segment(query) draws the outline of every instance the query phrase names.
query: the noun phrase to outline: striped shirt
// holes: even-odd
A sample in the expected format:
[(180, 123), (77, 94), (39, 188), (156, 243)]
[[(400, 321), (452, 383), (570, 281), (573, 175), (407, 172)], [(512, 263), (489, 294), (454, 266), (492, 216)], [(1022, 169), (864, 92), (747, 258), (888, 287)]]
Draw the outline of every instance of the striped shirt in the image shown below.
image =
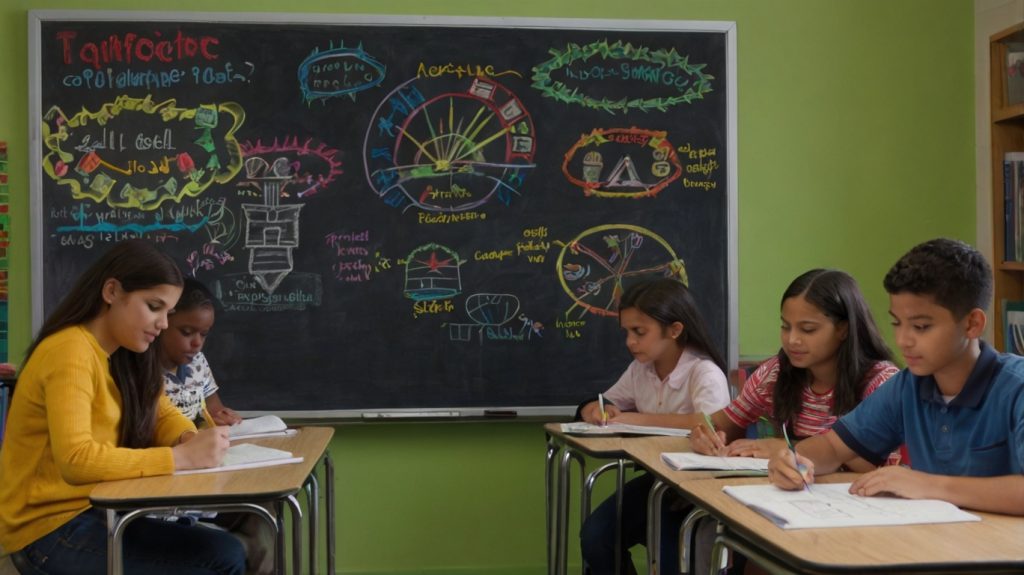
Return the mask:
[[(740, 394), (732, 403), (725, 408), (724, 412), (734, 424), (745, 429), (763, 416), (772, 419), (773, 407), (773, 391), (778, 377), (780, 366), (776, 355), (762, 363), (746, 381)], [(815, 392), (808, 386), (803, 389), (802, 407), (796, 417), (793, 433), (796, 437), (808, 437), (821, 434), (829, 430), (838, 418), (833, 412), (834, 398), (833, 389), (821, 395)], [(900, 371), (892, 362), (882, 361), (874, 364), (865, 375), (866, 384), (862, 399), (873, 393), (882, 383)]]

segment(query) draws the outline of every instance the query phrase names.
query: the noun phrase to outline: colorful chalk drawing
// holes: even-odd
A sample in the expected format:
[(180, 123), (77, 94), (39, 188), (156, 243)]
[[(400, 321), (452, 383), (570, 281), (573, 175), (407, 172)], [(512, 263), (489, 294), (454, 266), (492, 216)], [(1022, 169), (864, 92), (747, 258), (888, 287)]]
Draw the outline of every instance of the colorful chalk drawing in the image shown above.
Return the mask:
[(404, 296), (416, 301), (445, 299), (460, 294), (462, 289), (460, 266), (465, 262), (461, 260), (456, 252), (444, 246), (435, 243), (431, 243), (414, 249), (405, 260)]
[(403, 83), (386, 97), (376, 109), (366, 135), (364, 150), (366, 175), (372, 188), (388, 205), (405, 210), (414, 206), (422, 210), (437, 212), (461, 212), (482, 206), (494, 198), (507, 207), (519, 192), (528, 171), (534, 167), (535, 131), (531, 116), (517, 96), (500, 83), (485, 77), (448, 78), (416, 78)]
[(245, 220), (244, 247), (249, 251), (248, 270), (267, 293), (273, 293), (284, 279), (294, 268), (294, 250), (299, 248), (300, 214), (303, 204), (297, 203), (281, 204), (282, 200), (293, 201), (305, 200), (324, 190), (342, 173), (336, 150), (330, 149), (324, 143), (314, 144), (312, 138), (301, 142), (295, 136), (265, 144), (260, 141), (244, 143), (241, 147), (244, 158), (244, 179), (237, 184), (240, 190), (253, 190), (262, 199), (261, 203), (242, 203)]
[(667, 140), (665, 131), (630, 128), (594, 129), (591, 133), (583, 136), (566, 152), (561, 170), (569, 182), (581, 188), (586, 196), (617, 198), (630, 198), (653, 197), (682, 175), (682, 166), (672, 144)]
[(85, 108), (68, 118), (60, 107), (52, 107), (43, 117), (42, 138), (45, 149), (42, 161), (44, 173), (59, 184), (68, 188), (73, 199), (87, 200), (117, 208), (155, 210), (165, 202), (181, 202), (184, 198), (200, 196), (210, 185), (227, 183), (240, 171), (242, 156), (234, 135), (244, 121), (245, 113), (237, 103), (204, 104), (191, 108), (179, 108), (174, 98), (155, 103), (150, 96), (135, 98), (123, 95), (93, 111)]
[(386, 77), (386, 67), (363, 50), (362, 43), (354, 48), (346, 48), (343, 43), (338, 47), (331, 46), (326, 50), (315, 49), (300, 65), (298, 71), (299, 84), (304, 98), (308, 103), (317, 100), (325, 101), (331, 98), (347, 96), (354, 102), (357, 93), (380, 85)]
[(532, 320), (520, 312), (520, 299), (512, 294), (475, 293), (467, 297), (463, 307), (472, 323), (448, 323), (441, 326), (448, 328), (450, 341), (470, 341), (475, 330), (479, 341), (528, 341), (534, 337), (543, 337), (544, 326), (541, 322)]
[(569, 315), (576, 307), (580, 308), (580, 316), (587, 312), (600, 316), (617, 317), (617, 305), (624, 288), (636, 281), (661, 277), (674, 277), (687, 284), (688, 280), (684, 263), (664, 239), (650, 230), (638, 226), (623, 224), (607, 224), (585, 230), (572, 240), (564, 244), (556, 264), (560, 285), (574, 302), (565, 315)]
[[(562, 102), (611, 113), (666, 111), (673, 106), (692, 103), (712, 91), (711, 81), (715, 78), (703, 72), (707, 64), (690, 64), (688, 55), (681, 55), (674, 49), (652, 49), (620, 41), (609, 44), (607, 39), (584, 45), (568, 43), (564, 50), (554, 49), (548, 50), (553, 58), (533, 67), (532, 86), (544, 96)], [(652, 87), (662, 94), (646, 97), (637, 96), (641, 91), (648, 92)]]

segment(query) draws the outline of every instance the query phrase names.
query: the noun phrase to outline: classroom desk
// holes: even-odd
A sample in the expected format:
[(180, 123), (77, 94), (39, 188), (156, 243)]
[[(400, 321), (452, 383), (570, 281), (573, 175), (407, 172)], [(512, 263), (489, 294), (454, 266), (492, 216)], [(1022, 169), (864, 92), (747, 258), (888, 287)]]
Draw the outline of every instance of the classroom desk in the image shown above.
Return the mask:
[[(730, 478), (675, 482), (675, 488), (720, 521), (719, 533), (716, 538), (712, 565), (724, 547), (742, 553), (772, 573), (828, 574), (843, 573), (1020, 573), (1024, 570), (1024, 518), (985, 513), (971, 512), (983, 517), (981, 522), (873, 527), (784, 530), (723, 492), (722, 486), (767, 482), (766, 478)], [(818, 483), (852, 481), (856, 474), (841, 473), (816, 477)]]
[[(549, 423), (544, 425), (547, 441), (546, 472), (545, 481), (548, 564), (549, 575), (565, 575), (567, 567), (570, 462), (575, 460), (579, 466), (581, 477), (581, 524), (589, 513), (589, 495), (593, 485), (599, 475), (611, 469), (616, 469), (616, 496), (618, 514), (621, 520), (621, 496), (627, 462), (625, 458), (625, 445), (638, 439), (619, 436), (576, 436), (563, 433), (559, 423)], [(615, 460), (592, 472), (583, 480), (584, 455), (600, 459), (610, 459)], [(616, 547), (616, 558), (620, 557), (621, 549)]]
[[(677, 483), (714, 478), (714, 471), (680, 471), (672, 469), (661, 458), (662, 452), (690, 452), (689, 438), (648, 436), (625, 445), (626, 456), (655, 476), (656, 480), (648, 497), (647, 510), (647, 531), (646, 542), (649, 574), (658, 574), (657, 559), (660, 555), (661, 511), (664, 494)], [(688, 572), (689, 555), (686, 551), (689, 537), (679, 547), (683, 555), (680, 562), (683, 573)]]
[[(318, 489), (315, 473), (316, 464), (323, 459), (325, 471), (325, 501), (327, 508), (326, 534), (328, 543), (327, 560), (327, 573), (334, 574), (334, 516), (333, 467), (327, 447), (334, 432), (332, 427), (303, 427), (293, 436), (262, 438), (244, 441), (289, 451), (305, 459), (300, 463), (233, 471), (174, 476), (170, 475), (106, 482), (97, 485), (90, 495), (91, 505), (107, 510), (108, 526), (108, 574), (123, 575), (121, 544), (124, 530), (131, 521), (151, 513), (172, 513), (178, 509), (208, 509), (222, 511), (242, 511), (255, 513), (274, 525), (277, 533), (277, 563), (279, 573), (284, 569), (284, 525), (283, 508), (286, 502), (292, 513), (293, 570), (295, 574), (301, 573), (302, 559), (301, 510), (295, 497), (299, 491), (306, 490), (308, 498), (310, 540), (309, 551), (310, 573), (316, 573), (316, 561), (318, 506)], [(259, 504), (273, 504), (277, 512), (275, 517)]]

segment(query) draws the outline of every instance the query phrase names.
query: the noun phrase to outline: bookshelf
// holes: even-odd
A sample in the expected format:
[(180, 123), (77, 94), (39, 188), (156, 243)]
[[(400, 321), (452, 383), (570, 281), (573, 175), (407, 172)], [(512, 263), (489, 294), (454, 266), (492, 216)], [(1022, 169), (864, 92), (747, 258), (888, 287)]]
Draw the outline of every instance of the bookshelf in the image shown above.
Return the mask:
[[(1015, 301), (1024, 300), (1024, 261), (1007, 261), (1007, 233), (1014, 234), (1014, 227), (1022, 229), (1021, 222), (1014, 222), (1009, 229), (1007, 223), (1007, 208), (1004, 172), (1004, 158), (1007, 153), (1024, 151), (1024, 76), (1015, 71), (1011, 78), (1008, 69), (1008, 57), (1013, 54), (1021, 53), (1024, 60), (1024, 22), (992, 35), (990, 39), (990, 62), (991, 138), (993, 229), (994, 312), (993, 325), (994, 344), (998, 349), (1005, 350), (1005, 301)], [(1024, 260), (1024, 254), (1009, 254), (1011, 260)], [(1024, 206), (1018, 205), (1013, 218), (1024, 212)], [(1024, 64), (1019, 69), (1024, 72)]]

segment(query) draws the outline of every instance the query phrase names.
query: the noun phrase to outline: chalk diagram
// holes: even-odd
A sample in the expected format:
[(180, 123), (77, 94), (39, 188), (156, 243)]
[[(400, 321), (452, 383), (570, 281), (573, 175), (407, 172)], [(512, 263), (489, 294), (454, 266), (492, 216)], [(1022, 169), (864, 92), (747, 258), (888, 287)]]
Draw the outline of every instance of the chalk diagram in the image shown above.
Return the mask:
[(41, 127), (45, 149), (42, 164), (44, 173), (59, 185), (68, 187), (74, 200), (87, 200), (112, 207), (154, 211), (165, 202), (180, 203), (184, 198), (200, 196), (210, 185), (229, 182), (241, 169), (241, 154), (233, 133), (244, 123), (245, 112), (235, 101), (201, 105), (193, 108), (181, 108), (174, 98), (155, 103), (149, 95), (140, 99), (123, 95), (93, 111), (83, 108), (69, 118), (59, 107), (53, 107), (44, 115)]
[(666, 138), (666, 132), (634, 128), (595, 129), (589, 134), (583, 135), (565, 154), (562, 171), (569, 182), (583, 190), (585, 196), (628, 198), (653, 197), (682, 175), (682, 166), (672, 144)]
[(475, 330), (480, 341), (487, 340), (500, 340), (523, 341), (531, 339), (533, 336), (542, 337), (543, 323), (529, 319), (525, 314), (519, 313), (520, 307), (519, 298), (513, 294), (478, 293), (467, 296), (464, 306), (466, 315), (473, 323), (448, 323), (449, 339), (453, 341), (470, 341)]
[(516, 95), (499, 83), (487, 77), (466, 78), (414, 79), (402, 84), (386, 97), (377, 108), (368, 128), (364, 148), (365, 169), (370, 186), (388, 205), (405, 210), (414, 206), (422, 210), (437, 212), (459, 212), (477, 208), (494, 199), (507, 206), (519, 192), (528, 171), (534, 167), (535, 133), (532, 118)]
[(262, 203), (243, 203), (241, 207), (245, 216), (244, 246), (249, 252), (248, 270), (267, 293), (273, 293), (294, 268), (293, 251), (299, 247), (300, 214), (303, 203), (280, 204), (282, 199), (302, 200), (320, 193), (341, 174), (340, 163), (335, 158), (337, 152), (323, 144), (311, 145), (311, 138), (300, 143), (298, 138), (286, 138), (268, 145), (257, 142), (243, 144), (245, 179), (239, 183), (239, 188), (251, 188), (262, 198)]
[(405, 282), (404, 293), (406, 297), (418, 301), (426, 301), (451, 298), (461, 293), (461, 282), (460, 267), (463, 262), (453, 250), (435, 243), (431, 243), (417, 248), (410, 253), (405, 264)]
[(565, 245), (559, 254), (556, 266), (561, 286), (574, 302), (566, 314), (579, 307), (581, 316), (587, 312), (600, 316), (617, 317), (617, 305), (624, 288), (637, 281), (665, 277), (676, 278), (686, 284), (688, 280), (684, 263), (665, 240), (651, 230), (627, 224), (607, 224), (587, 229)]

